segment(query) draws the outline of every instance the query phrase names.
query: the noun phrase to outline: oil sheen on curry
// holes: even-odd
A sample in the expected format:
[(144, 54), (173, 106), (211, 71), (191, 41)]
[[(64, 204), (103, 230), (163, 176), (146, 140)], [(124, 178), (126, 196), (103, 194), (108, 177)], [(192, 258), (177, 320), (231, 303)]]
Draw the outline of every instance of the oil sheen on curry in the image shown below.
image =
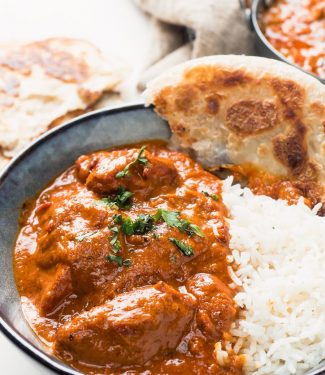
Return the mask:
[(215, 359), (215, 343), (229, 339), (229, 328), (239, 312), (233, 300), (234, 292), (228, 286), (231, 282), (227, 269), (227, 261), (229, 236), (225, 219), (227, 213), (221, 198), (221, 184), (219, 179), (205, 170), (184, 154), (168, 150), (162, 142), (147, 142), (145, 147), (137, 145), (81, 156), (74, 165), (55, 180), (35, 199), (26, 203), (21, 218), (21, 227), (17, 240), (14, 258), (15, 275), (25, 315), (37, 335), (59, 358), (80, 371), (91, 374), (242, 374), (243, 361), (234, 355), (222, 368)]

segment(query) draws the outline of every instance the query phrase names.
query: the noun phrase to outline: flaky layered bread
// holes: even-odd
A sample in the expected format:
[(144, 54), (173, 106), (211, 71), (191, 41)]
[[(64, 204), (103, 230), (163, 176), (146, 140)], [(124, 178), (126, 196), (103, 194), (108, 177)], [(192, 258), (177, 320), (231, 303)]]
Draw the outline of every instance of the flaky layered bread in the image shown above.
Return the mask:
[(29, 142), (52, 126), (83, 112), (100, 98), (106, 92), (113, 89), (121, 79), (121, 71), (118, 67), (116, 62), (105, 57), (96, 47), (85, 41), (66, 38), (53, 38), (47, 40), (26, 44), (10, 46), (0, 46), (0, 147), (1, 161), (5, 157), (10, 157), (14, 155)]
[(250, 164), (273, 175), (300, 181), (311, 194), (318, 194), (321, 200), (325, 200), (325, 86), (314, 78), (288, 65), (274, 60), (256, 57), (238, 56), (231, 55), (225, 56), (220, 55), (193, 60), (176, 67), (149, 83), (144, 94), (147, 104), (153, 104), (156, 112), (169, 122), (174, 137), (183, 149), (189, 149), (196, 154), (196, 159), (208, 167), (231, 163), (237, 165)]

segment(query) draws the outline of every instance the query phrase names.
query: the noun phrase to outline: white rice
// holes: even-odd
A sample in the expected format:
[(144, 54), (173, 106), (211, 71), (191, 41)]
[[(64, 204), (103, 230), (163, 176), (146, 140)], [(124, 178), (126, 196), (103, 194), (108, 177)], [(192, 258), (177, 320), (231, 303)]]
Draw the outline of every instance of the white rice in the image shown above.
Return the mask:
[(238, 185), (232, 185), (232, 178), (224, 181), (223, 198), (231, 217), (229, 221), (231, 238), (230, 245), (234, 262), (238, 264), (238, 270), (230, 272), (234, 284), (239, 285), (242, 290), (235, 297), (236, 302), (245, 309), (230, 333), (238, 339), (233, 350), (246, 356), (247, 360), (246, 373), (265, 374), (301, 374), (314, 367), (325, 357), (325, 218), (316, 215), (319, 206), (311, 210), (301, 201), (296, 205), (290, 206), (283, 200), (274, 200), (265, 196), (256, 196), (247, 188), (243, 189)]

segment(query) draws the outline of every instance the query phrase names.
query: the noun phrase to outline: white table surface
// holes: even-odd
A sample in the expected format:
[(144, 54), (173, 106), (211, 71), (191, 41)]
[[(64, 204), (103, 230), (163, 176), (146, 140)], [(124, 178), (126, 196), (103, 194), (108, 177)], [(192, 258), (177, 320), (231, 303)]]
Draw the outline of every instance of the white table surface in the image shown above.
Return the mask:
[[(144, 59), (150, 47), (150, 21), (135, 6), (131, 0), (6, 0), (0, 0), (0, 43), (19, 41), (30, 41), (55, 36), (66, 36), (86, 39), (92, 42), (108, 54), (119, 57), (130, 65), (130, 74), (128, 79), (129, 91), (129, 100), (135, 100), (137, 96), (135, 85), (138, 76), (143, 66)], [(4, 335), (0, 332), (0, 375), (47, 375), (53, 373), (29, 357), (8, 340)]]

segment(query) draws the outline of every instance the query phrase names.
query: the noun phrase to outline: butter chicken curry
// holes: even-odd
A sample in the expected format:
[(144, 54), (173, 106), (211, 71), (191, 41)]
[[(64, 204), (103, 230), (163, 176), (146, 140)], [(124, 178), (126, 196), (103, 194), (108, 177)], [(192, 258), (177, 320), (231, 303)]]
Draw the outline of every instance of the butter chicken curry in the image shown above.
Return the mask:
[(26, 317), (39, 338), (61, 359), (80, 371), (91, 374), (242, 374), (243, 360), (234, 354), (221, 366), (216, 359), (215, 346), (230, 339), (229, 329), (238, 311), (233, 299), (234, 293), (228, 286), (231, 282), (227, 269), (228, 244), (229, 236), (225, 219), (227, 213), (221, 198), (221, 183), (217, 177), (204, 170), (184, 154), (169, 150), (160, 142), (148, 142), (146, 146), (138, 145), (81, 156), (74, 165), (47, 187), (37, 198), (26, 203), (21, 218), (21, 228), (17, 240), (14, 259), (15, 275)]

